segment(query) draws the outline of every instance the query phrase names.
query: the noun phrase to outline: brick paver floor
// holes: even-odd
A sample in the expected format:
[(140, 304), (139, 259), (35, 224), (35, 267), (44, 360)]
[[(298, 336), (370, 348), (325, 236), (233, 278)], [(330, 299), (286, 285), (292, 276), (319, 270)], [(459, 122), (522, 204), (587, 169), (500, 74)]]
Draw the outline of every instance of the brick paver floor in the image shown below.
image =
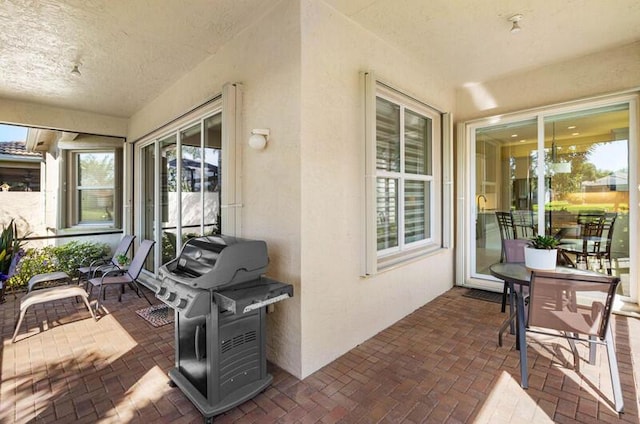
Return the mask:
[[(499, 304), (465, 297), (465, 288), (454, 288), (301, 381), (273, 365), (268, 365), (275, 381), (264, 393), (214, 419), (216, 423), (501, 423), (557, 422), (564, 423), (618, 422), (638, 423), (638, 372), (640, 368), (640, 320), (616, 315), (612, 318), (625, 404), (625, 413), (619, 417), (612, 409), (612, 396), (605, 350), (600, 346), (595, 367), (582, 361), (579, 374), (574, 371), (566, 342), (546, 340), (544, 344), (532, 339), (529, 350), (530, 389), (520, 388), (519, 361), (513, 336), (507, 336), (505, 347), (497, 347), (496, 331), (503, 318)], [(16, 343), (10, 342), (18, 305), (10, 294), (0, 307), (2, 345), (1, 350), (0, 423), (202, 423), (202, 417), (180, 390), (167, 385), (167, 373), (174, 361), (173, 326), (153, 327), (134, 312), (148, 305), (128, 289), (121, 304), (112, 292), (104, 303), (110, 312), (94, 323), (84, 305), (68, 298), (46, 306), (38, 305), (28, 312)], [(580, 346), (584, 359), (586, 346)]]

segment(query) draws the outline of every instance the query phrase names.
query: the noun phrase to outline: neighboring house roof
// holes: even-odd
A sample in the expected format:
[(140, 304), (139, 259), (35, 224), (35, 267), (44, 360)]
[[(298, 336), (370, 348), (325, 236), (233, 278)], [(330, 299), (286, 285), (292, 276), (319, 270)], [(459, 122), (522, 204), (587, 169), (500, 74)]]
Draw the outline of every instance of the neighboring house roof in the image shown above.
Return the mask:
[(583, 188), (588, 191), (604, 187), (608, 187), (610, 191), (628, 191), (628, 174), (625, 172), (617, 172), (606, 176), (602, 177), (593, 181), (586, 181), (581, 183)]
[(42, 152), (30, 152), (26, 150), (26, 143), (23, 141), (9, 141), (7, 142), (0, 142), (0, 156), (5, 156), (4, 160), (7, 159), (6, 156), (11, 156), (13, 160), (28, 159), (38, 159), (38, 160), (42, 158)]

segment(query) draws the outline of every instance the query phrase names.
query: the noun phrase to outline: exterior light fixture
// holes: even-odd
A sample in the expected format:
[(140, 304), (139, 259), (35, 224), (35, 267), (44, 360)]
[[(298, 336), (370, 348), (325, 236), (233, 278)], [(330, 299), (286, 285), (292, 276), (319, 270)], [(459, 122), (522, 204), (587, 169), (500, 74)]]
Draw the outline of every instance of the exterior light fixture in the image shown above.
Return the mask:
[(265, 148), (270, 134), (270, 129), (254, 129), (251, 131), (251, 135), (248, 142), (250, 147), (256, 150), (261, 150)]
[(512, 27), (510, 31), (511, 33), (515, 33), (520, 32), (522, 28), (519, 26), (519, 22), (523, 19), (523, 15), (521, 14), (517, 14), (512, 16), (508, 19), (510, 23), (511, 21), (512, 23)]

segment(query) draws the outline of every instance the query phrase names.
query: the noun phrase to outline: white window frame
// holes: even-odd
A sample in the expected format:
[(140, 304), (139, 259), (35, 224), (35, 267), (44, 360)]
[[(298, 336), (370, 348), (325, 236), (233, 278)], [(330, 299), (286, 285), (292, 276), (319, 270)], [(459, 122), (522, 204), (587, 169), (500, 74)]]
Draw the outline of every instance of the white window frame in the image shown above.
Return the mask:
[[(121, 214), (122, 206), (122, 171), (123, 149), (110, 147), (100, 147), (93, 149), (65, 149), (65, 159), (70, 165), (67, 169), (68, 173), (64, 177), (62, 197), (63, 201), (61, 204), (63, 221), (60, 229), (83, 228), (90, 227), (95, 229), (98, 228), (120, 228), (122, 225), (122, 218)], [(103, 153), (111, 153), (114, 157), (114, 179), (113, 186), (109, 186), (84, 188), (79, 184), (79, 162), (81, 154), (100, 154)], [(99, 190), (101, 189), (112, 189), (114, 194), (113, 217), (112, 221), (98, 221), (84, 222), (80, 221), (80, 190)], [(65, 167), (64, 161), (60, 161), (60, 165)]]
[[(115, 221), (115, 215), (111, 221), (81, 221), (80, 200), (82, 191), (107, 190), (112, 190), (114, 214), (117, 206), (117, 200), (118, 196), (116, 192), (116, 175), (118, 175), (117, 162), (117, 154), (114, 148), (110, 150), (80, 151), (72, 152), (74, 177), (73, 180), (73, 195), (71, 196), (73, 204), (72, 215), (74, 224), (81, 225), (113, 225)], [(111, 154), (113, 158), (114, 174), (113, 184), (110, 186), (94, 186), (86, 187), (81, 185), (80, 178), (80, 160), (82, 155), (91, 155), (94, 154)]]
[[(182, 169), (181, 162), (180, 131), (202, 122), (208, 118), (217, 114), (222, 113), (221, 168), (221, 232), (226, 235), (239, 236), (241, 232), (241, 209), (242, 205), (240, 175), (241, 164), (240, 115), (242, 108), (242, 85), (229, 83), (224, 85), (222, 93), (203, 105), (194, 109), (168, 124), (135, 141), (135, 169), (142, 169), (143, 149), (151, 144), (156, 143), (156, 163), (154, 171), (154, 178), (159, 178), (159, 172), (157, 159), (159, 155), (159, 141), (171, 134), (176, 134), (178, 158), (177, 163), (177, 174), (181, 175)], [(141, 178), (136, 181), (135, 190), (135, 232), (142, 240), (144, 212), (143, 182)], [(156, 203), (154, 209), (154, 219), (156, 223), (161, 222), (160, 197), (160, 185), (156, 180), (154, 197)], [(154, 251), (155, 277), (157, 275), (161, 259), (161, 249), (156, 247)], [(161, 240), (162, 229), (157, 224), (154, 228), (154, 237), (156, 241)], [(181, 235), (181, 222), (178, 222), (176, 232)], [(180, 187), (178, 186), (178, 201), (180, 201)], [(181, 204), (177, 207), (181, 211)], [(201, 200), (204, 201), (204, 193)]]
[[(442, 182), (442, 156), (444, 128), (442, 122), (448, 122), (440, 111), (375, 79), (372, 73), (365, 73), (364, 77), (365, 89), (365, 218), (364, 226), (365, 238), (363, 275), (373, 275), (383, 270), (389, 269), (405, 262), (437, 251), (443, 247)], [(431, 149), (431, 175), (417, 175), (404, 172), (404, 137), (401, 133), (401, 167), (400, 172), (381, 171), (376, 168), (376, 100), (379, 97), (401, 106), (401, 128), (404, 133), (404, 111), (407, 110), (432, 120)], [(378, 251), (377, 244), (376, 182), (378, 177), (387, 177), (396, 179), (400, 182), (397, 189), (398, 197), (398, 247)], [(404, 180), (416, 180), (428, 182), (430, 186), (429, 199), (429, 208), (425, 210), (429, 218), (425, 225), (428, 230), (428, 238), (405, 244), (404, 211)]]
[[(457, 189), (460, 194), (456, 205), (457, 213), (457, 244), (463, 248), (457, 250), (456, 265), (456, 286), (494, 290), (502, 284), (498, 279), (489, 275), (476, 274), (473, 270), (475, 263), (475, 247), (472, 230), (477, 212), (474, 198), (470, 195), (475, 192), (475, 133), (478, 128), (487, 127), (500, 123), (507, 123), (534, 119), (538, 120), (538, 151), (544, 150), (544, 118), (570, 112), (577, 112), (609, 105), (629, 103), (629, 187), (637, 187), (637, 190), (629, 189), (629, 237), (631, 261), (640, 261), (640, 237), (638, 236), (639, 208), (630, 206), (639, 204), (640, 194), (640, 180), (638, 176), (638, 163), (640, 163), (640, 145), (638, 136), (640, 96), (636, 89), (628, 92), (616, 93), (557, 104), (552, 104), (525, 110), (463, 122), (457, 125), (457, 160), (458, 176)], [(639, 283), (630, 285), (630, 296), (627, 300), (638, 302), (640, 290), (639, 273), (638, 266), (633, 266), (630, 272), (630, 281)], [(544, 204), (544, 194), (541, 190), (538, 194), (538, 204)], [(539, 186), (544, 186), (544, 174), (537, 176)], [(538, 214), (538, 226), (543, 226), (544, 218)], [(539, 155), (539, 168), (544, 166), (543, 157)]]

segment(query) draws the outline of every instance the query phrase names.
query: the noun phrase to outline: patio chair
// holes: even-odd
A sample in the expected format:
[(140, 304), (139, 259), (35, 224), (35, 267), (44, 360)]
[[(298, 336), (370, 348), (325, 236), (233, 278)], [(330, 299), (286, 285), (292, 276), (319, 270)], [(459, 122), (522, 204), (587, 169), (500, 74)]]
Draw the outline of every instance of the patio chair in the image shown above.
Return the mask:
[[(530, 240), (520, 239), (508, 239), (503, 241), (503, 249), (505, 253), (505, 258), (507, 263), (525, 263), (524, 249), (528, 244)], [(502, 335), (508, 326), (512, 325), (515, 314), (513, 298), (513, 293), (509, 293), (509, 283), (504, 280), (503, 287), (501, 312), (505, 312), (507, 299), (509, 297), (510, 312), (510, 316), (508, 320), (504, 322), (499, 331), (498, 339), (499, 346), (502, 346)], [(518, 287), (521, 291), (525, 289), (522, 287)]]
[(584, 269), (589, 268), (589, 259), (600, 259), (601, 253), (601, 249), (605, 218), (605, 213), (582, 213), (577, 216), (578, 232), (578, 238), (569, 244), (566, 244), (566, 239), (561, 239), (562, 257), (568, 258), (567, 254), (575, 255), (575, 262), (571, 265), (579, 266), (580, 263), (584, 263)]
[(124, 268), (113, 269), (104, 273), (99, 277), (95, 277), (88, 280), (89, 288), (89, 297), (90, 297), (94, 287), (98, 287), (99, 291), (95, 308), (98, 312), (101, 296), (104, 300), (105, 295), (104, 291), (107, 286), (117, 286), (120, 288), (118, 301), (122, 301), (121, 300), (125, 285), (129, 285), (136, 293), (140, 298), (140, 292), (151, 306), (152, 303), (140, 289), (136, 281), (142, 270), (147, 257), (154, 245), (156, 241), (148, 240), (143, 240), (136, 252), (128, 268)]
[(34, 305), (45, 303), (68, 298), (76, 298), (80, 297), (84, 302), (95, 321), (96, 317), (89, 303), (87, 293), (81, 286), (73, 285), (67, 285), (65, 286), (57, 286), (31, 291), (20, 299), (20, 313), (15, 328), (12, 339), (12, 343), (15, 343), (16, 338), (24, 317), (28, 308)]
[(500, 262), (505, 262), (504, 240), (512, 239), (516, 238), (514, 233), (513, 220), (510, 212), (497, 211), (495, 212), (499, 228), (502, 246), (501, 247), (501, 255)]
[(87, 266), (78, 268), (77, 270), (79, 275), (79, 282), (83, 281), (87, 282), (84, 287), (88, 290), (88, 280), (98, 276), (103, 273), (118, 268), (118, 264), (115, 258), (121, 254), (126, 254), (130, 248), (136, 236), (134, 235), (124, 235), (117, 246), (111, 258), (101, 258), (93, 261)]
[(534, 221), (534, 215), (532, 210), (512, 210), (511, 213), (514, 236), (514, 238), (521, 238), (530, 239), (536, 235), (536, 224)]
[(599, 245), (599, 250), (596, 255), (597, 258), (600, 262), (600, 267), (603, 268), (603, 261), (605, 261), (609, 264), (606, 268), (608, 274), (612, 275), (612, 266), (611, 251), (614, 228), (614, 225), (617, 218), (617, 213), (613, 212), (614, 213), (605, 213), (602, 225), (601, 241)]
[[(605, 344), (612, 384), (615, 410), (621, 414), (624, 407), (616, 357), (610, 323), (610, 318), (614, 296), (619, 279), (617, 277), (534, 271), (531, 278), (529, 292), (529, 313), (524, 318), (524, 308), (519, 305), (519, 320), (525, 321), (524, 331), (520, 339), (520, 350), (521, 384), (524, 389), (528, 388), (527, 353), (526, 333), (534, 333), (567, 338), (573, 355), (575, 371), (579, 371), (580, 359), (574, 340), (586, 342), (590, 345)], [(595, 363), (595, 350), (590, 349), (589, 362)]]

